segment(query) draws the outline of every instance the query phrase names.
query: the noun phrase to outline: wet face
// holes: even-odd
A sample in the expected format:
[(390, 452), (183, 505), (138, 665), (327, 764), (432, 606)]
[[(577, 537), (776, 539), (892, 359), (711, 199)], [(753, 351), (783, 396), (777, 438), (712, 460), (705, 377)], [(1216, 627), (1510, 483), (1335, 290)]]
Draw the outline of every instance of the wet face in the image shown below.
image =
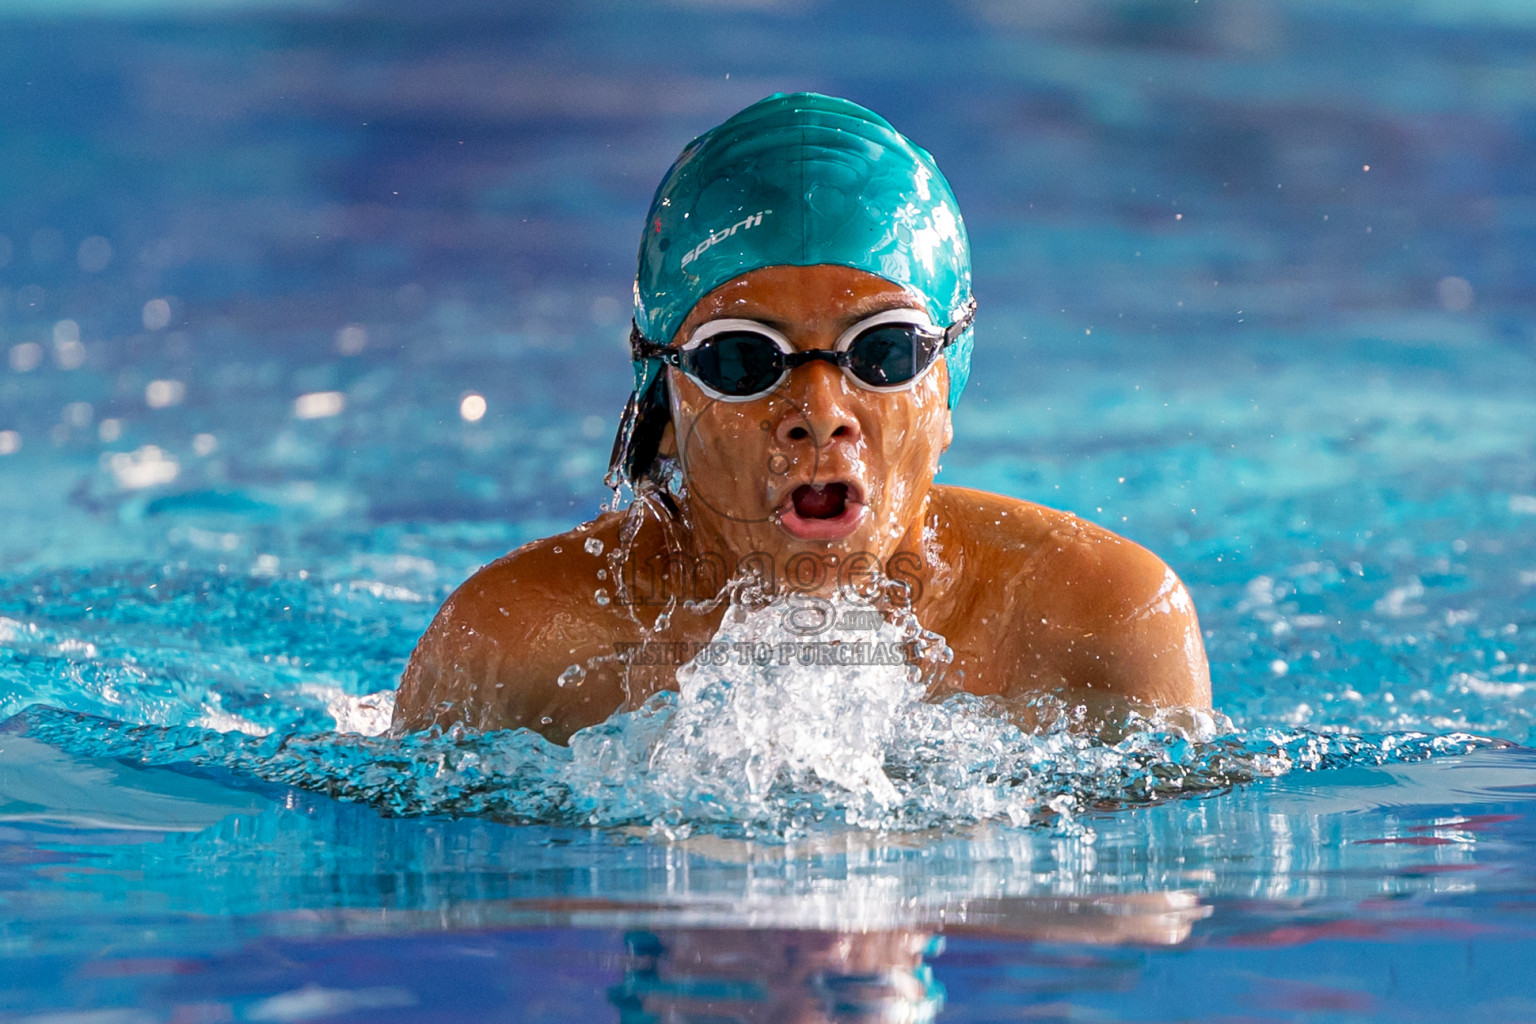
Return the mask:
[[(941, 357), (908, 391), (876, 392), (857, 385), (836, 365), (820, 360), (794, 369), (776, 391), (760, 398), (731, 402), (712, 398), (684, 373), (669, 369), (674, 421), (662, 448), (676, 450), (687, 482), (686, 510), (702, 543), (724, 545), (720, 553), (734, 562), (751, 553), (768, 554), (780, 565), (799, 552), (842, 558), (865, 551), (884, 564), (897, 549), (913, 550), (920, 533), (923, 508), (941, 454), (951, 440), (947, 369)], [(778, 266), (754, 270), (715, 289), (697, 303), (672, 340), (681, 346), (701, 324), (726, 317), (756, 321), (782, 333), (796, 350), (832, 349), (846, 328), (881, 311), (926, 308), (918, 296), (883, 278), (851, 268), (823, 265), (808, 267)]]

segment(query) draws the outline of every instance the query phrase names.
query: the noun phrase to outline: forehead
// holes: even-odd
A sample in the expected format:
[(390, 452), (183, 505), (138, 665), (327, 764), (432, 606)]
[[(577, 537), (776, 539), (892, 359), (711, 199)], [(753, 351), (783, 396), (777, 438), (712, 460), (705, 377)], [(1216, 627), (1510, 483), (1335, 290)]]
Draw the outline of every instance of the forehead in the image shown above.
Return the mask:
[(841, 326), (870, 314), (893, 308), (928, 309), (923, 297), (914, 291), (876, 275), (858, 269), (835, 265), (775, 266), (756, 269), (722, 284), (700, 299), (678, 330), (680, 338), (705, 321), (730, 316), (757, 320), (776, 326), (812, 328)]

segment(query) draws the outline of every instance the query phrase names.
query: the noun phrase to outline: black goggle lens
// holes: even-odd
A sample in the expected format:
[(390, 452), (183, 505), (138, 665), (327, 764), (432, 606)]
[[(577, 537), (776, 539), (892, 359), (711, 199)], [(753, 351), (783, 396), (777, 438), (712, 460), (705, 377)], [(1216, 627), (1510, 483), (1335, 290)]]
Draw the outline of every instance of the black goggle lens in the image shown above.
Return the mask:
[(685, 369), (720, 393), (736, 397), (743, 397), (770, 390), (782, 374), (784, 367), (783, 354), (769, 338), (752, 331), (730, 331), (715, 335), (688, 353)]
[(939, 339), (910, 324), (891, 323), (875, 326), (860, 334), (850, 345), (846, 354), (848, 368), (859, 380), (876, 387), (896, 386), (907, 383), (924, 370), (931, 361)]
[[(787, 357), (769, 337), (751, 330), (734, 330), (715, 334), (685, 353), (682, 368), (721, 394), (736, 397), (748, 397), (770, 391), (784, 373)], [(902, 386), (926, 370), (942, 345), (943, 336), (915, 324), (895, 322), (874, 326), (859, 334), (837, 360), (860, 381), (875, 388)]]

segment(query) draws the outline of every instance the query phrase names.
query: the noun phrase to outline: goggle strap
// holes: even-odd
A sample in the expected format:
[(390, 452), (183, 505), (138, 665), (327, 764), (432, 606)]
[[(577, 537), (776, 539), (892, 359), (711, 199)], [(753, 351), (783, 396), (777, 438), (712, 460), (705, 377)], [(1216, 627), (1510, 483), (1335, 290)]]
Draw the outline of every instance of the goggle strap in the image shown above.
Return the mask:
[(961, 308), (960, 313), (945, 331), (944, 349), (951, 344), (972, 325), (977, 308), (974, 296), (970, 296)]
[(630, 342), (632, 361), (637, 362), (646, 359), (657, 359), (669, 365), (677, 366), (679, 361), (678, 350), (669, 346), (661, 344), (646, 338), (636, 322), (632, 320), (632, 329), (630, 335)]

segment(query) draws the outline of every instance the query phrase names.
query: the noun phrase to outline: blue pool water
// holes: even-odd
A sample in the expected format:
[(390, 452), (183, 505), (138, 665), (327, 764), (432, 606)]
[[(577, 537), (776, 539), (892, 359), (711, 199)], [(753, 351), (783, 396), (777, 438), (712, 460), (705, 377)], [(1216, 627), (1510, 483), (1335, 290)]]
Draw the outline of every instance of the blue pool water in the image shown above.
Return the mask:
[[(1536, 1020), (1536, 178), (1536, 14), (1525, 2), (1339, 1), (829, 4), (812, 0), (647, 4), (120, 3), (2, 0), (0, 26), (0, 1020), (34, 1022), (776, 1020)], [(591, 517), (628, 379), (624, 342), (636, 230), (654, 183), (686, 139), (767, 92), (798, 87), (843, 94), (877, 108), (937, 156), (967, 213), (981, 305), (975, 366), (942, 479), (1070, 508), (1163, 554), (1195, 594), (1223, 716), (1182, 734), (1153, 721), (1117, 737), (1025, 736), (964, 704), (928, 708), (829, 766), (780, 742), (770, 786), (683, 729), (763, 683), (749, 678), (609, 723), (566, 751), (523, 734), (380, 737), (403, 661), (440, 601), (476, 567), (527, 540)]]

